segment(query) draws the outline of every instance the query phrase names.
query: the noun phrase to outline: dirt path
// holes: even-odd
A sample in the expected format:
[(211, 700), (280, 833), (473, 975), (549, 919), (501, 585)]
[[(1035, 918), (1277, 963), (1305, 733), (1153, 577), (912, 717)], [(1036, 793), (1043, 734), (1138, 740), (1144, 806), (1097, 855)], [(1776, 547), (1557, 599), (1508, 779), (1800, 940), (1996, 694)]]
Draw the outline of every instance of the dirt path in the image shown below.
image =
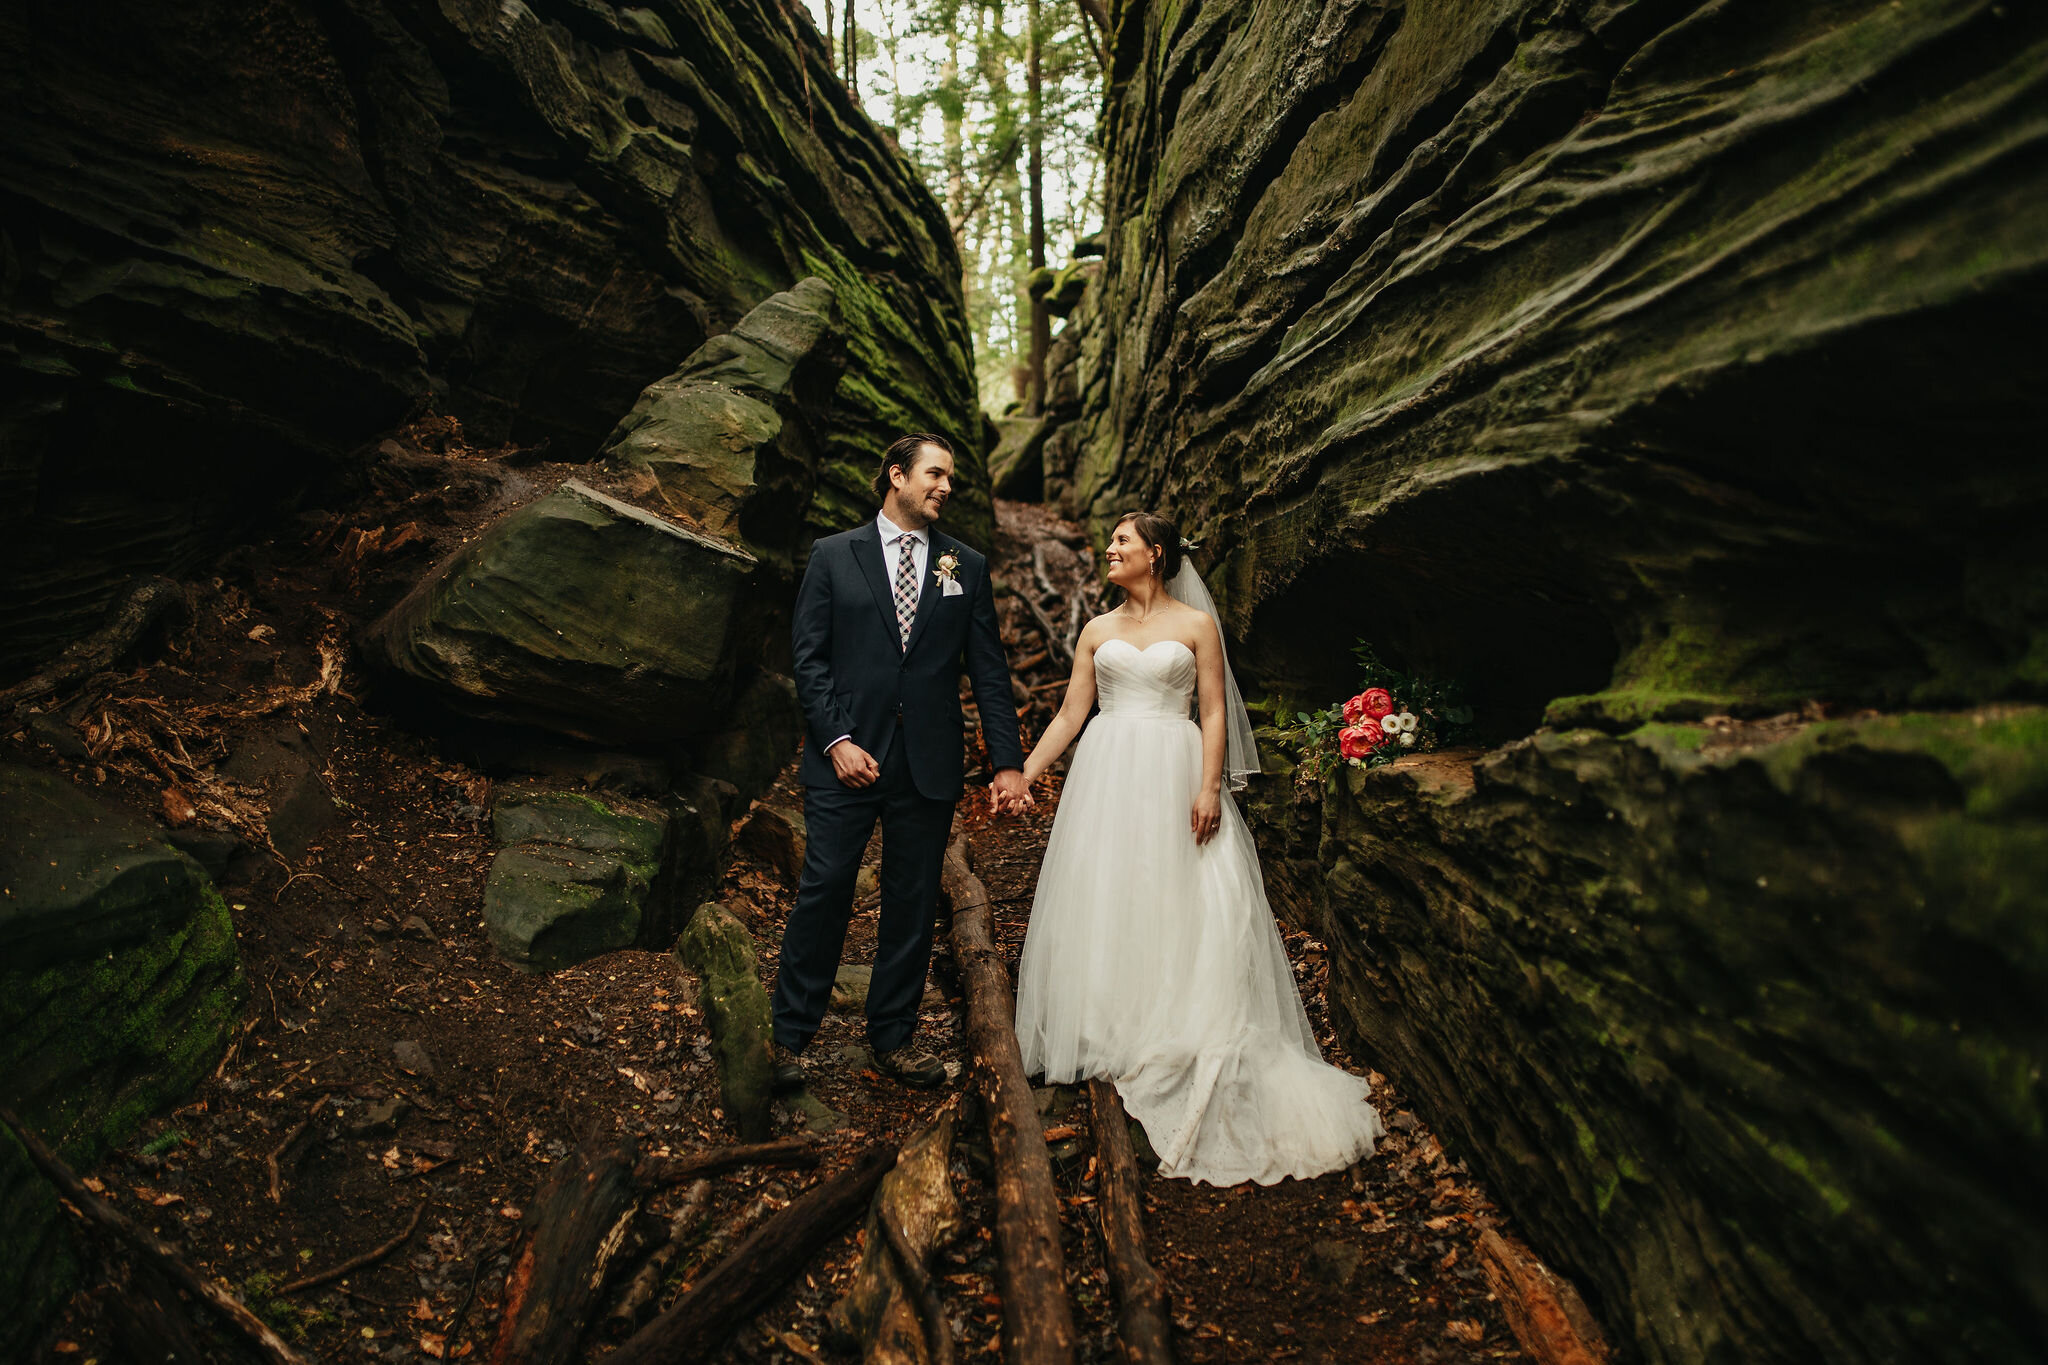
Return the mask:
[[(237, 554), (165, 654), (125, 674), (97, 676), (53, 706), (92, 741), (87, 756), (55, 754), (24, 731), (0, 739), (0, 758), (59, 769), (87, 788), (147, 811), (168, 811), (163, 770), (145, 751), (180, 736), (193, 763), (211, 770), (255, 740), (302, 748), (334, 799), (332, 813), (287, 864), (220, 831), (221, 887), (233, 910), (250, 988), (242, 1035), (200, 1092), (89, 1173), (122, 1209), (155, 1229), (319, 1359), (398, 1362), (479, 1358), (493, 1339), (512, 1229), (553, 1166), (585, 1139), (630, 1136), (654, 1154), (729, 1142), (702, 1020), (687, 1006), (667, 954), (623, 951), (550, 976), (524, 975), (495, 959), (481, 930), (491, 780), (372, 708), (362, 675), (346, 667), (335, 690), (305, 691), (322, 667), (316, 644), (376, 614), (433, 550), (423, 542), (410, 560), (363, 561), (361, 530), (415, 516), (459, 536), (466, 513), (399, 490)], [(1516, 1357), (1474, 1261), (1474, 1229), (1494, 1216), (1482, 1195), (1375, 1076), (1394, 1136), (1361, 1170), (1267, 1189), (1220, 1191), (1147, 1177), (1147, 1237), (1172, 1290), (1178, 1350), (1186, 1360), (1468, 1361)], [(908, 1136), (965, 1085), (907, 1093), (870, 1069), (857, 1014), (830, 1014), (811, 1048), (813, 1103), (778, 1106), (778, 1132), (818, 1132), (830, 1172), (875, 1138)], [(1086, 1360), (1112, 1360), (1112, 1304), (1094, 1222), (1087, 1106), (1066, 1089), (1042, 1094), (1063, 1195), (1068, 1264)], [(986, 1145), (970, 1123), (952, 1164), (970, 1231), (939, 1254), (937, 1270), (963, 1361), (999, 1352)], [(722, 1351), (727, 1362), (835, 1358), (821, 1325), (860, 1252), (850, 1232)], [(1038, 856), (1056, 809), (1057, 777), (1030, 818), (990, 823), (971, 792), (963, 807), (1007, 950), (1021, 943)], [(743, 1171), (719, 1177), (670, 1293), (690, 1284), (721, 1243), (819, 1178), (819, 1172)], [(1064, 593), (1084, 574), (1077, 529), (1050, 522), (1039, 508), (1004, 507), (998, 575), (1031, 591), (1034, 546)], [(104, 1313), (127, 1271), (109, 1260), (45, 1340), (45, 1356), (74, 1365), (120, 1359)], [(756, 934), (768, 983), (791, 890), (779, 872), (742, 858), (726, 877), (721, 896)], [(1059, 697), (1037, 627), (1014, 594), (1001, 605), (1034, 732)], [(958, 983), (940, 952), (919, 1040), (944, 1056), (964, 1061)], [(387, 1242), (418, 1210), (419, 1230), (392, 1254), (334, 1284), (292, 1293), (283, 1286)], [(1288, 938), (1312, 1017), (1321, 1027), (1321, 952), (1303, 934)], [(848, 938), (848, 961), (871, 960), (876, 906), (867, 899)], [(271, 711), (218, 720), (219, 707), (275, 693), (294, 698)], [(597, 1361), (618, 1334), (599, 1329), (585, 1351)], [(769, 802), (801, 804), (787, 777)], [(520, 479), (544, 487), (551, 471), (529, 467)], [(653, 1204), (665, 1216), (683, 1195), (676, 1189)]]

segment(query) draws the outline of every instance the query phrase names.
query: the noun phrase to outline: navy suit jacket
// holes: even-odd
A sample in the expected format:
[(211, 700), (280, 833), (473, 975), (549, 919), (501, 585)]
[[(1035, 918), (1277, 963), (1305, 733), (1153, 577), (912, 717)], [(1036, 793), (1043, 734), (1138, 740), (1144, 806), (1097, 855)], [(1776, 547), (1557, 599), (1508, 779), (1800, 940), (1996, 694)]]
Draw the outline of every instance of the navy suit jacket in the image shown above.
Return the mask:
[[(971, 680), (990, 759), (994, 768), (1022, 768), (1023, 760), (1010, 676), (1000, 637), (986, 557), (931, 527), (925, 577), (908, 645), (901, 649), (889, 574), (878, 529), (873, 521), (815, 542), (796, 600), (792, 629), (795, 682), (809, 737), (800, 773), (807, 786), (840, 786), (825, 747), (846, 734), (880, 764), (894, 744), (903, 743), (916, 789), (930, 799), (956, 801), (964, 788), (964, 723), (957, 685), (963, 673)], [(947, 553), (957, 556), (960, 593), (948, 596), (936, 569)]]

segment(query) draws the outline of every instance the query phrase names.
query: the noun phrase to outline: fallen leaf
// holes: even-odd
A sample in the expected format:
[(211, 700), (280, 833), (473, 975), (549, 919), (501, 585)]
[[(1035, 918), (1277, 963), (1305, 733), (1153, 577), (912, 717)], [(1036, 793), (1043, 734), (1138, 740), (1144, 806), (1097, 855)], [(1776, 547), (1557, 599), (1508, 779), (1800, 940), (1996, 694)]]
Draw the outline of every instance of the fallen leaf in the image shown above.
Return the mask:
[(60, 1340), (55, 1342), (52, 1349), (59, 1354), (70, 1354), (78, 1352), (80, 1348), (76, 1342), (68, 1340)]
[(499, 1208), (499, 1216), (513, 1221), (523, 1216), (522, 1210), (517, 1205), (507, 1204)]
[(422, 1354), (438, 1359), (445, 1358), (445, 1337), (440, 1334), (426, 1333), (418, 1338), (418, 1348)]
[(1077, 1136), (1077, 1131), (1073, 1126), (1064, 1124), (1057, 1124), (1044, 1129), (1042, 1135), (1044, 1140), (1049, 1143), (1065, 1140)]
[(197, 819), (197, 810), (188, 796), (174, 784), (166, 787), (161, 798), (165, 820), (173, 827), (182, 827)]
[(432, 1310), (427, 1299), (420, 1297), (412, 1313), (414, 1319), (422, 1321), (432, 1321), (435, 1315)]
[(1484, 1336), (1484, 1326), (1477, 1321), (1461, 1320), (1451, 1320), (1446, 1324), (1445, 1334), (1455, 1339), (1470, 1343), (1478, 1343)]
[(88, 1189), (97, 1194), (105, 1194), (106, 1190), (102, 1182), (96, 1177), (89, 1176), (82, 1179), (81, 1183)]
[(1426, 1220), (1423, 1226), (1433, 1231), (1441, 1231), (1451, 1226), (1460, 1219), (1455, 1215), (1445, 1215)]

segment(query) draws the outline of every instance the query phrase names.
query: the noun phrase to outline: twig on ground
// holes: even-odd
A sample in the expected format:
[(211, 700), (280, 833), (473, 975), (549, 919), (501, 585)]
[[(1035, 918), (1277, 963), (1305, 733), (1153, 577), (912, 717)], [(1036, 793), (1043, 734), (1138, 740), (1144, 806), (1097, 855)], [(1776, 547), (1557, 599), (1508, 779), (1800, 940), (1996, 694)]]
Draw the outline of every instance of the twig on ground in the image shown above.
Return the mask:
[(293, 1125), (282, 1140), (266, 1157), (269, 1181), (268, 1188), (269, 1196), (273, 1203), (281, 1203), (281, 1177), (279, 1159), (307, 1129), (313, 1116), (327, 1103), (330, 1096), (323, 1094), (314, 1104), (306, 1116)]
[(813, 1140), (789, 1138), (754, 1144), (743, 1144), (667, 1157), (646, 1157), (639, 1162), (634, 1172), (635, 1182), (643, 1189), (665, 1188), (741, 1166), (755, 1165), (801, 1167), (815, 1167), (820, 1159), (820, 1148)]
[(426, 1205), (424, 1200), (415, 1210), (405, 1230), (391, 1240), (371, 1251), (350, 1259), (336, 1268), (284, 1284), (277, 1292), (281, 1294), (294, 1293), (334, 1281), (383, 1259), (409, 1239), (421, 1221)]
[(82, 1219), (123, 1242), (184, 1293), (206, 1305), (246, 1340), (262, 1357), (276, 1365), (303, 1365), (302, 1358), (221, 1284), (202, 1279), (168, 1244), (135, 1224), (89, 1190), (71, 1170), (10, 1110), (0, 1107), (0, 1123), (11, 1129), (32, 1161)]

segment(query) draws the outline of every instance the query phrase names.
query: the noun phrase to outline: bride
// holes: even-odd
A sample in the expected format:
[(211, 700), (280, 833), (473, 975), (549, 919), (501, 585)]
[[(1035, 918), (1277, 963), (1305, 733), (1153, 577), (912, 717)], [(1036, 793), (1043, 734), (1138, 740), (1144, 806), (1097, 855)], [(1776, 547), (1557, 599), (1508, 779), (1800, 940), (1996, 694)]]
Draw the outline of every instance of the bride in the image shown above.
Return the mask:
[[(1084, 627), (1064, 702), (1024, 765), (1026, 782), (1040, 778), (1083, 728), (1042, 864), (1020, 966), (1016, 1026), (1027, 1074), (1042, 1073), (1048, 1083), (1107, 1077), (1145, 1129), (1166, 1174), (1219, 1185), (1313, 1177), (1369, 1155), (1383, 1130), (1366, 1081), (1321, 1061), (1266, 896), (1251, 834), (1223, 787), (1239, 790), (1258, 764), (1248, 721), (1229, 670), (1212, 600), (1183, 556), (1177, 529), (1163, 517), (1139, 511), (1119, 520), (1107, 549), (1108, 575), (1127, 600)], [(1199, 695), (1199, 726), (1189, 717)]]

